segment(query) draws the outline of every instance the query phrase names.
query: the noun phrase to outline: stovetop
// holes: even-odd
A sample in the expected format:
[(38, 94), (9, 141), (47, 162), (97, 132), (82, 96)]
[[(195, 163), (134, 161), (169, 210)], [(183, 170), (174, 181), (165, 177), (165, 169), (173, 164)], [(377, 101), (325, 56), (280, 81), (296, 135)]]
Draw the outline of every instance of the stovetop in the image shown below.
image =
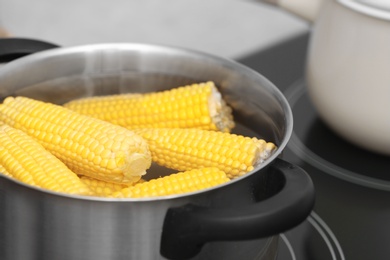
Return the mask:
[(299, 226), (280, 235), (277, 259), (278, 260), (344, 260), (345, 258), (343, 251), (337, 239), (331, 230), (318, 214), (312, 212), (310, 216), (301, 224)]
[[(319, 117), (308, 96), (304, 73), (306, 55), (309, 39), (309, 34), (303, 34), (261, 52), (252, 54), (237, 60), (259, 72), (272, 81), (284, 94), (288, 100), (293, 111), (294, 121), (294, 130), (289, 143), (283, 154), (283, 159), (301, 167), (312, 177), (316, 190), (316, 202), (312, 215), (301, 225), (296, 228), (281, 235), (282, 239), (279, 260), (296, 259), (344, 259), (365, 260), (369, 259), (382, 260), (389, 259), (390, 255), (390, 157), (375, 154), (359, 148), (342, 139), (326, 126)], [(302, 240), (302, 233), (309, 233), (313, 235), (306, 236)]]

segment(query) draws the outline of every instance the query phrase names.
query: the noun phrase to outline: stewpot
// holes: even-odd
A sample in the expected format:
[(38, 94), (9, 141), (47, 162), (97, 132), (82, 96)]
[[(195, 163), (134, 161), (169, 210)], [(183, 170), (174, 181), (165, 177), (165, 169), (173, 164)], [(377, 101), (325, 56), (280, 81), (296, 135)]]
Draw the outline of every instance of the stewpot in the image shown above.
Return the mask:
[[(19, 58), (0, 67), (0, 96), (21, 95), (59, 104), (78, 97), (130, 92), (143, 92), (163, 90), (195, 82), (213, 80), (232, 109), (238, 125), (235, 132), (264, 138), (277, 144), (278, 148), (271, 158), (247, 174), (224, 185), (201, 191), (180, 195), (142, 199), (114, 199), (60, 194), (29, 186), (4, 176), (0, 176), (0, 231), (2, 235), (0, 245), (0, 258), (8, 260), (45, 259), (108, 259), (112, 260), (141, 259), (276, 259), (278, 234), (294, 227), (306, 219), (312, 209), (314, 201), (314, 188), (309, 176), (300, 168), (280, 159), (292, 132), (293, 120), (290, 108), (285, 98), (275, 86), (260, 74), (231, 60), (180, 48), (133, 43), (115, 44), (102, 44), (63, 48), (33, 40), (19, 39), (2, 39), (0, 43), (0, 52), (6, 53), (3, 60)], [(162, 173), (163, 169), (153, 166), (149, 175)], [(52, 48), (22, 57), (31, 51)]]
[(332, 130), (343, 138), (360, 147), (370, 151), (390, 156), (390, 101), (390, 1), (384, 0), (264, 0), (279, 4), (283, 8), (312, 22), (312, 28), (309, 45), (306, 72), (307, 88), (309, 96), (320, 117)]

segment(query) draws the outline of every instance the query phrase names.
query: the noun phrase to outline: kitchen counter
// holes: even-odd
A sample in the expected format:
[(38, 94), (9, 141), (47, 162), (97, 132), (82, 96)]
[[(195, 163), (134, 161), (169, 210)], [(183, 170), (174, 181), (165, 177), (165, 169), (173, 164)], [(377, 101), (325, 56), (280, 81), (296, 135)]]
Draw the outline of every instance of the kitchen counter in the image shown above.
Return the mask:
[(166, 1), (152, 0), (137, 1), (133, 0), (100, 1), (88, 0), (79, 1), (75, 0), (45, 0), (35, 1), (13, 0), (0, 0), (0, 26), (4, 27), (15, 37), (35, 38), (48, 41), (63, 46), (79, 45), (95, 43), (120, 42), (131, 42), (154, 43), (176, 46), (193, 49), (229, 58), (237, 58), (253, 52), (261, 50), (309, 30), (309, 25), (304, 21), (276, 7), (265, 4), (260, 1), (250, 0), (243, 1), (239, 0), (189, 0), (185, 1), (175, 0)]

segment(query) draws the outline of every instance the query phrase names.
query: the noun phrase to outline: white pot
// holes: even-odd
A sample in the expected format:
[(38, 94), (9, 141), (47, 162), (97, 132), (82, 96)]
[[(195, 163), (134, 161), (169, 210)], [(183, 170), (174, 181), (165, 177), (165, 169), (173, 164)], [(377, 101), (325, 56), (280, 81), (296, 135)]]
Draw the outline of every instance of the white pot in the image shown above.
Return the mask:
[(366, 149), (384, 154), (390, 155), (390, 12), (381, 11), (373, 7), (369, 7), (350, 1), (331, 1), (325, 1), (314, 25), (309, 48), (306, 74), (309, 94), (321, 118), (336, 132), (347, 140)]
[(278, 5), (314, 23), (309, 46), (306, 75), (309, 96), (323, 121), (338, 134), (347, 140), (363, 148), (386, 155), (390, 155), (390, 0), (278, 0)]

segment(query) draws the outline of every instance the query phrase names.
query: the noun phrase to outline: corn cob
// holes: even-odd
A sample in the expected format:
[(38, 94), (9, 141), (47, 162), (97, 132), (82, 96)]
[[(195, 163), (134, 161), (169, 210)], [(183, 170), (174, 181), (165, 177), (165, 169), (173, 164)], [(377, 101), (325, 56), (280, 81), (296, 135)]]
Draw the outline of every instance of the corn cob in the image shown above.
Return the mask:
[(127, 187), (127, 185), (118, 183), (113, 183), (100, 180), (88, 177), (89, 176), (80, 176), (81, 181), (92, 190), (93, 194), (96, 196), (101, 196), (105, 197), (108, 196), (114, 192), (123, 189)]
[(2, 174), (9, 177), (13, 178), (12, 174), (10, 174), (1, 164), (0, 166), (0, 176)]
[[(101, 197), (107, 197), (115, 192), (119, 191), (129, 186), (129, 185), (124, 184), (108, 182), (96, 179), (86, 176), (80, 176), (81, 181), (88, 186), (91, 191), (92, 189), (93, 195)], [(134, 185), (136, 184), (145, 182), (144, 178), (139, 180), (139, 181), (135, 183), (130, 185)]]
[(23, 97), (7, 97), (0, 107), (0, 120), (27, 133), (40, 142), (43, 146), (66, 164), (75, 173), (82, 173), (88, 176), (107, 181), (123, 183), (132, 183), (139, 180), (151, 163), (150, 153), (147, 144), (144, 139), (127, 129), (104, 121), (80, 114), (60, 106)]
[(225, 172), (229, 178), (234, 178), (242, 175), (254, 169), (257, 164), (262, 163), (272, 154), (276, 147), (272, 142), (267, 142), (261, 139), (246, 137), (239, 135), (227, 133), (197, 129), (162, 129), (140, 129), (134, 130), (148, 141), (150, 150), (152, 154), (152, 160), (158, 164), (179, 171), (185, 171), (203, 167), (216, 167)]
[(173, 174), (138, 184), (133, 185), (113, 193), (111, 197), (122, 198), (138, 198), (162, 196), (181, 194), (196, 191), (216, 186), (227, 182), (230, 180), (223, 171), (221, 171), (217, 168), (210, 167), (210, 168), (197, 169)]
[(88, 115), (116, 124), (132, 129), (133, 128), (196, 128), (229, 132), (234, 126), (231, 108), (225, 103), (213, 82), (207, 82), (205, 83), (196, 84), (175, 88), (170, 90), (136, 95), (134, 94), (125, 94), (78, 99), (65, 104), (64, 106), (80, 113)]
[(87, 186), (81, 182), (77, 175), (70, 170), (62, 162), (49, 152), (40, 144), (31, 137), (19, 130), (6, 125), (0, 126), (0, 165), (14, 178), (28, 184), (55, 191), (73, 194), (88, 195), (92, 194)]

